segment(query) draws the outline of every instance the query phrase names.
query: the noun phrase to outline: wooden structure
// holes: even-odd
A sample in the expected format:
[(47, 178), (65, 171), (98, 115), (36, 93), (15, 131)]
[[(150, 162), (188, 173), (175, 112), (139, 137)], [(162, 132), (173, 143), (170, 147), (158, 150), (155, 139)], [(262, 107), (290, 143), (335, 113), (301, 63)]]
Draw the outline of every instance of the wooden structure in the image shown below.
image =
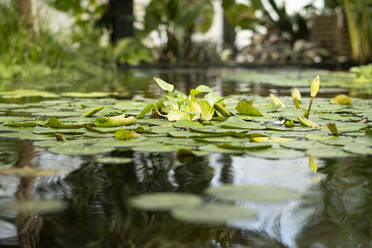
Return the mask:
[(334, 14), (320, 15), (314, 16), (313, 21), (311, 32), (311, 37), (313, 41), (317, 43), (321, 46), (329, 50), (334, 57), (346, 57), (347, 59), (351, 59), (351, 49), (348, 32), (346, 19), (343, 13), (332, 13)]

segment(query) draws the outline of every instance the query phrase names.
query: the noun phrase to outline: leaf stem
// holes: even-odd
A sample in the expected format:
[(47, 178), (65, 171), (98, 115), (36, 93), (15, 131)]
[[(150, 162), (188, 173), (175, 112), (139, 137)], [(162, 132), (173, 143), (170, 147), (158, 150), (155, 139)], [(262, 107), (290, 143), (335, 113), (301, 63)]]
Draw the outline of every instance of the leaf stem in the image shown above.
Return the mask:
[(312, 103), (314, 99), (314, 97), (311, 97), (310, 103), (309, 104), (308, 109), (305, 113), (304, 117), (308, 119), (309, 119), (309, 116), (312, 105)]

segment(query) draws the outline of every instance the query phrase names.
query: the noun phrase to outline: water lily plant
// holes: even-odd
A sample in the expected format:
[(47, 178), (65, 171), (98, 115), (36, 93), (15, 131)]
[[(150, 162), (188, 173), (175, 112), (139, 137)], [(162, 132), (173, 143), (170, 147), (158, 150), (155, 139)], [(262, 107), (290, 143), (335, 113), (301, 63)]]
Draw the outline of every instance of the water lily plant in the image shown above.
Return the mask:
[[(200, 120), (207, 121), (211, 120), (214, 116), (227, 117), (231, 116), (231, 114), (223, 105), (224, 98), (215, 93), (213, 89), (205, 85), (199, 85), (196, 89), (191, 89), (189, 95), (185, 95), (184, 93), (174, 90), (174, 85), (170, 84), (159, 78), (154, 77), (154, 80), (160, 88), (168, 92), (169, 93), (163, 95), (161, 100), (160, 100), (154, 104), (150, 104), (146, 105), (137, 118), (142, 118), (151, 111), (156, 115), (162, 116), (166, 118), (170, 121), (191, 120)], [(201, 98), (197, 98), (197, 96), (202, 94), (205, 95)]]

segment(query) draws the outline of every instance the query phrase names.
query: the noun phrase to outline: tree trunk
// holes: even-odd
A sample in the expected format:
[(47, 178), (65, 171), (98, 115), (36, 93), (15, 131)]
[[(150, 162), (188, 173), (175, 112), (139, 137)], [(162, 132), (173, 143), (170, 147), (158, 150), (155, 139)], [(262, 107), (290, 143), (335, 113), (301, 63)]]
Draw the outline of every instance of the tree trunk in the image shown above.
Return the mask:
[(37, 19), (36, 15), (36, 11), (35, 0), (18, 0), (18, 6), (21, 17), (24, 24), (29, 31), (35, 36), (39, 36), (39, 31)]

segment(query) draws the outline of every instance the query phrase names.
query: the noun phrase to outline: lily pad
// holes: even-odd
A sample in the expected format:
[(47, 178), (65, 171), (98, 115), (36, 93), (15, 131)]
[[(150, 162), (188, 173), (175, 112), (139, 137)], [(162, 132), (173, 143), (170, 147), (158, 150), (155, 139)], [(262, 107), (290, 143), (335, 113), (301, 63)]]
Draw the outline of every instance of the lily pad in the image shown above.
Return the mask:
[(281, 148), (269, 148), (271, 149), (255, 150), (250, 150), (246, 151), (246, 154), (256, 157), (271, 159), (278, 159), (289, 158), (287, 159), (294, 158), (302, 157), (304, 156), (304, 152), (289, 149)]

